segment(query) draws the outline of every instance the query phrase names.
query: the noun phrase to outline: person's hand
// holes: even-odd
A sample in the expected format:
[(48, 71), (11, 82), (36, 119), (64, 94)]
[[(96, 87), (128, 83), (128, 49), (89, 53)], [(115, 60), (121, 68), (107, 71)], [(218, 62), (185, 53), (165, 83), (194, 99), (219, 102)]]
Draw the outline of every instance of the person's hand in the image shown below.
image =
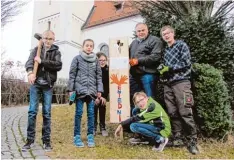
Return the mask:
[(98, 98), (96, 98), (95, 103), (95, 105), (99, 105), (100, 103), (100, 99)]
[(157, 68), (160, 74), (160, 75), (164, 74), (164, 73), (169, 71), (169, 67), (162, 64), (161, 65), (160, 64), (158, 68)]
[(121, 132), (123, 131), (123, 128), (121, 124), (117, 127), (117, 128), (115, 132), (115, 138), (119, 137)]
[(105, 105), (106, 103), (106, 99), (102, 97), (101, 96), (100, 101), (101, 105)]
[(133, 58), (135, 59), (130, 59), (129, 64), (132, 66), (138, 65), (138, 59)]
[(30, 84), (34, 84), (34, 83), (36, 79), (36, 78), (35, 74), (32, 73), (28, 75), (28, 81)]
[(38, 62), (40, 65), (41, 61), (41, 58), (37, 56), (34, 58), (34, 61)]
[(70, 92), (69, 93), (69, 98), (73, 93), (73, 91), (72, 91)]
[(98, 92), (97, 94), (97, 98), (101, 98), (101, 92)]
[(76, 91), (72, 91), (70, 92), (69, 93), (69, 105), (71, 105), (75, 102), (76, 98), (77, 94), (76, 96)]

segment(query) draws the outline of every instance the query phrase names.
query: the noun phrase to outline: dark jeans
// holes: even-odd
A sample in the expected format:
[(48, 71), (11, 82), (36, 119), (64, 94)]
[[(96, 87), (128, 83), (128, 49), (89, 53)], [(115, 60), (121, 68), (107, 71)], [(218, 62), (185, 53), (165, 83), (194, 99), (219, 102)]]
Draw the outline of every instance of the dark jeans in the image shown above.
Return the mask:
[[(155, 126), (150, 124), (137, 123), (134, 123), (130, 124), (130, 130), (134, 133), (140, 134), (141, 135), (145, 137), (152, 138), (154, 141), (155, 142), (159, 143), (161, 143), (159, 142), (163, 140), (163, 138), (160, 133), (160, 131), (161, 129)], [(134, 116), (140, 113), (140, 109), (136, 107), (132, 110), (132, 115)]]
[(44, 87), (34, 84), (36, 85), (31, 85), (30, 90), (30, 104), (28, 114), (28, 118), (27, 135), (27, 139), (30, 140), (34, 140), (35, 138), (36, 116), (37, 117), (39, 102), (40, 96), (42, 93), (42, 109), (43, 121), (42, 134), (42, 138), (43, 142), (46, 141), (50, 141), (51, 127), (51, 109), (52, 93), (52, 88), (48, 87)]
[(95, 119), (94, 124), (96, 130), (97, 128), (98, 122), (97, 118), (98, 120), (98, 111), (99, 113), (99, 122), (100, 130), (104, 130), (106, 129), (105, 127), (105, 123), (106, 109), (106, 105), (104, 105), (98, 104), (100, 105), (95, 105), (94, 110), (95, 115)]
[(142, 123), (132, 123), (130, 126), (131, 131), (134, 133), (136, 133), (144, 136), (147, 137), (151, 138), (155, 140), (155, 142), (159, 143), (163, 141), (161, 140), (165, 139), (160, 135), (160, 131), (161, 129), (154, 126), (154, 125)]
[[(182, 135), (183, 131), (187, 132), (187, 137), (188, 139), (192, 139), (197, 138), (197, 134), (195, 122), (193, 116), (192, 108), (193, 104), (193, 95), (191, 89), (191, 85), (190, 81), (186, 80), (188, 81), (182, 81), (175, 84), (169, 85), (165, 85), (164, 88), (164, 97), (166, 106), (168, 111), (168, 115), (169, 115), (171, 120), (172, 128), (173, 135)], [(186, 130), (183, 128), (183, 124), (185, 124)], [(185, 100), (189, 98), (189, 102)]]
[(90, 97), (84, 97), (86, 98), (77, 99), (76, 103), (75, 120), (74, 125), (75, 123), (74, 130), (74, 138), (77, 135), (81, 135), (80, 130), (81, 132), (81, 122), (83, 111), (83, 106), (84, 102), (86, 102), (87, 108), (87, 115), (88, 119), (87, 128), (88, 128), (87, 135), (92, 134), (93, 134), (94, 128), (94, 100)]
[(132, 110), (135, 106), (132, 100), (133, 97), (136, 92), (144, 91), (148, 97), (151, 97), (155, 99), (156, 93), (155, 95), (156, 85), (156, 75), (154, 74), (135, 75), (131, 75), (130, 73), (130, 98), (131, 108), (131, 112), (132, 114)]

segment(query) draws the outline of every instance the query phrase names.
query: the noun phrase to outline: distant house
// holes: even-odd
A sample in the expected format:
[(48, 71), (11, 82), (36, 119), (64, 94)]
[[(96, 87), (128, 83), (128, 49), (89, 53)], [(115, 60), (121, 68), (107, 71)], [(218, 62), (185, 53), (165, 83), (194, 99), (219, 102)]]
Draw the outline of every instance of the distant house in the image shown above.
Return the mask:
[[(93, 39), (95, 43), (95, 47), (94, 52), (101, 51), (109, 55), (109, 38), (125, 37), (126, 36), (130, 38), (128, 42), (131, 42), (133, 36), (136, 23), (144, 21), (143, 20), (138, 11), (133, 7), (129, 1), (54, 1), (48, 0), (46, 1), (35, 1), (34, 6), (34, 11), (33, 30), (32, 35), (37, 32), (40, 33), (49, 28), (54, 31), (56, 35), (56, 39), (55, 44), (59, 46), (62, 53), (63, 69), (59, 73), (59, 77), (68, 78), (68, 74), (71, 62), (74, 56), (78, 54), (79, 50), (81, 49), (83, 40), (89, 38)], [(32, 37), (32, 48), (37, 45), (37, 41)]]

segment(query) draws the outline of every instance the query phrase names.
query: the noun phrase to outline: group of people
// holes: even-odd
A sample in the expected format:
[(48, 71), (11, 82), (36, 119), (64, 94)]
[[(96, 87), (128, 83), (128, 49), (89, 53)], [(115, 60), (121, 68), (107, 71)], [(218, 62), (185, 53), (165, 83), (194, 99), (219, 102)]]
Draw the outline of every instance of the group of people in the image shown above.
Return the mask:
[[(153, 36), (149, 34), (147, 25), (144, 23), (138, 23), (135, 28), (137, 37), (131, 44), (129, 48), (130, 82), (131, 116), (130, 118), (120, 123), (115, 132), (115, 136), (118, 136), (124, 127), (129, 127), (132, 132), (140, 136), (132, 138), (132, 142), (142, 142), (142, 137), (148, 138), (155, 144), (153, 150), (158, 151), (162, 151), (166, 145), (175, 146), (180, 146), (184, 145), (186, 135), (188, 150), (194, 154), (200, 153), (197, 147), (197, 134), (192, 112), (193, 98), (190, 81), (191, 65), (189, 48), (185, 42), (174, 39), (175, 31), (171, 26), (164, 26), (160, 33), (163, 40), (167, 43), (167, 47), (163, 50), (163, 43), (160, 38)], [(98, 114), (99, 116), (99, 125), (102, 136), (108, 136), (105, 123), (106, 111), (106, 103), (109, 92), (109, 72), (107, 62), (107, 56), (103, 53), (93, 53), (94, 43), (93, 39), (86, 39), (83, 43), (82, 50), (72, 61), (69, 73), (69, 80), (67, 88), (69, 95), (76, 93), (76, 105), (74, 125), (74, 145), (77, 147), (84, 147), (85, 145), (82, 140), (81, 135), (81, 120), (83, 112), (83, 104), (86, 103), (87, 107), (87, 143), (88, 147), (95, 147), (94, 137), (97, 133), (98, 127)], [(49, 151), (52, 149), (51, 144), (51, 112), (52, 90), (57, 77), (57, 72), (62, 69), (61, 54), (57, 46), (53, 44), (55, 37), (54, 33), (50, 30), (43, 32), (42, 38), (43, 44), (40, 58), (36, 56), (37, 46), (31, 53), (25, 66), (28, 74), (28, 80), (31, 85), (30, 90), (30, 102), (28, 114), (27, 141), (22, 150), (29, 150), (35, 141), (35, 128), (40, 96), (42, 94), (42, 112), (43, 116), (42, 139), (44, 150)], [(159, 103), (155, 101), (156, 94), (156, 83), (159, 78), (166, 80), (164, 86), (164, 97), (166, 105), (166, 112)], [(36, 75), (34, 75), (33, 68), (35, 62), (39, 63), (39, 67)], [(163, 63), (161, 63), (162, 54), (163, 56)]]
[[(165, 26), (161, 28), (160, 35), (167, 45), (163, 50), (163, 42), (157, 37), (150, 35), (149, 34), (147, 25), (143, 23), (138, 23), (135, 28), (137, 37), (131, 44), (129, 49), (130, 55), (130, 90), (132, 117), (126, 122), (130, 123), (130, 130), (133, 132), (148, 138), (153, 138), (155, 142), (155, 147), (157, 151), (162, 151), (165, 145), (177, 147), (182, 146), (187, 142), (187, 149), (193, 154), (198, 154), (199, 150), (197, 146), (197, 134), (195, 122), (193, 116), (192, 107), (194, 103), (190, 80), (191, 76), (191, 58), (189, 48), (184, 41), (175, 39), (175, 32), (173, 27), (169, 26)], [(163, 114), (165, 112), (161, 112), (161, 119), (163, 119), (162, 124), (155, 120), (159, 119), (157, 114), (152, 115), (151, 120), (142, 122), (140, 117), (141, 113), (146, 111), (149, 114), (147, 110), (149, 107), (151, 98), (155, 99), (156, 83), (158, 79), (162, 79), (164, 83), (164, 98), (167, 114)], [(140, 137), (130, 139), (132, 143), (144, 143), (144, 139)], [(142, 98), (137, 101), (134, 97), (142, 91), (146, 92), (145, 95), (141, 94)], [(117, 136), (121, 130), (121, 126), (125, 126), (125, 122), (122, 122), (115, 132)], [(172, 133), (163, 135), (162, 133), (166, 128), (169, 132), (172, 126)], [(141, 109), (136, 121), (135, 114), (136, 116), (136, 107)], [(149, 127), (140, 123), (154, 124), (154, 127), (150, 128)], [(168, 118), (167, 113), (169, 117), (171, 126), (166, 124)], [(158, 113), (161, 108), (157, 102), (155, 106), (159, 108)], [(136, 122), (141, 124), (136, 128), (134, 127)], [(158, 140), (160, 136), (164, 136), (164, 139)], [(161, 125), (163, 125), (163, 128), (157, 132)], [(163, 63), (160, 61), (162, 56)], [(167, 138), (170, 136), (169, 141)], [(152, 102), (153, 105), (156, 102)], [(153, 132), (153, 134), (148, 132)]]

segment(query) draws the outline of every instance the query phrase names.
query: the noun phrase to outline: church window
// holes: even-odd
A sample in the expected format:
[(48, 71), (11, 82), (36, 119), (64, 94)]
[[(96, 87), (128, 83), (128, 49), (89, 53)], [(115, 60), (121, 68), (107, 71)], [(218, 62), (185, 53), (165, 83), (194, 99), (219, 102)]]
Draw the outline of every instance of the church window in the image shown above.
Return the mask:
[(99, 47), (100, 51), (104, 53), (108, 58), (109, 54), (109, 46), (105, 43), (103, 43), (99, 45)]

